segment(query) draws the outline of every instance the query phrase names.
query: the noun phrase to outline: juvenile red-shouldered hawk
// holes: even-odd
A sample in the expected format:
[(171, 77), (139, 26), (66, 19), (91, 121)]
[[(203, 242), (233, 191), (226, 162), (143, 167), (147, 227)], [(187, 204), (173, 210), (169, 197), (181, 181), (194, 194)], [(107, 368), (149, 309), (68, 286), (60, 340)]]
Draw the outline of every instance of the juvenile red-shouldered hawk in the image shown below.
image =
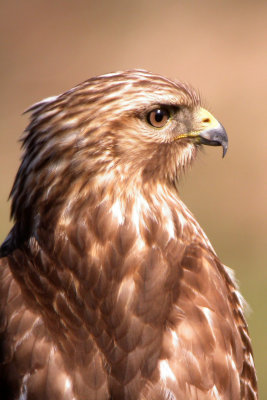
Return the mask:
[(152, 400), (257, 399), (257, 386), (250, 339), (243, 313), (243, 303), (231, 270), (221, 263), (202, 229), (181, 200), (177, 191), (180, 175), (197, 155), (198, 150), (203, 144), (223, 147), (223, 155), (227, 149), (227, 135), (221, 124), (206, 110), (202, 108), (198, 94), (190, 86), (141, 70), (135, 70), (104, 75), (90, 79), (61, 95), (44, 100), (30, 108), (31, 120), (22, 139), (24, 152), (11, 194), (14, 226), (1, 248), (0, 277), (1, 323), (0, 398), (6, 400)]

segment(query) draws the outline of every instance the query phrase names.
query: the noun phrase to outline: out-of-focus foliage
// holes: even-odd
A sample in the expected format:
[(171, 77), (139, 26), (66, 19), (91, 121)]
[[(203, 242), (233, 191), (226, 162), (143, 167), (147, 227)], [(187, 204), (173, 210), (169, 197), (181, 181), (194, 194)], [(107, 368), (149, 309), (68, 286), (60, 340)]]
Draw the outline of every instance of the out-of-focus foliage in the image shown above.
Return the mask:
[(1, 26), (0, 45), (1, 50), (0, 137), (0, 240), (2, 241), (10, 228), (8, 196), (19, 164), (20, 153), (18, 139), (28, 120), (20, 115), (29, 105), (45, 97), (59, 93), (96, 74), (131, 68), (144, 68), (170, 77), (188, 81), (198, 88), (203, 96), (204, 105), (224, 124), (229, 136), (229, 151), (224, 161), (218, 148), (205, 148), (189, 174), (181, 182), (180, 189), (182, 197), (201, 223), (221, 259), (235, 270), (242, 292), (252, 309), (248, 318), (258, 372), (261, 398), (267, 398), (267, 387), (265, 380), (267, 336), (266, 307), (267, 258), (266, 253), (266, 241), (267, 221), (266, 153), (267, 143), (266, 124), (267, 5), (265, 1), (174, 0), (160, 1), (134, 0), (102, 0), (98, 2), (85, 0), (70, 1), (32, 0), (1, 2)]

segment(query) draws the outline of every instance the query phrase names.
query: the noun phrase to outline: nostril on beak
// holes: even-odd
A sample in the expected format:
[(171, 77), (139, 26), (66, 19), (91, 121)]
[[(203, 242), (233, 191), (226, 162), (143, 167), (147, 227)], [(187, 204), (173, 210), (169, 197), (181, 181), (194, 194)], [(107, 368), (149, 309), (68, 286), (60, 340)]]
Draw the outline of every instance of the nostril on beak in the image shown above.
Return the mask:
[(212, 121), (208, 118), (206, 118), (202, 120), (204, 121), (202, 122), (206, 123), (210, 123)]

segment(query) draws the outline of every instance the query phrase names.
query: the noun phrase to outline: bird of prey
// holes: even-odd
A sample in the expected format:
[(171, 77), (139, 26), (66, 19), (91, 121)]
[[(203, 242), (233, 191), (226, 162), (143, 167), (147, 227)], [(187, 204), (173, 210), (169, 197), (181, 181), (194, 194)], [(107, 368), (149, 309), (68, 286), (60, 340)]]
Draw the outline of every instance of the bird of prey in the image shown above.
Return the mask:
[(257, 399), (257, 385), (250, 338), (243, 312), (244, 304), (231, 270), (222, 264), (201, 227), (180, 198), (177, 188), (182, 173), (195, 158), (202, 145), (222, 146), (224, 155), (228, 144), (225, 128), (201, 105), (199, 94), (188, 85), (141, 70), (133, 70), (103, 75), (90, 79), (63, 94), (43, 100), (30, 108), (31, 119), (22, 139), (24, 153), (11, 193), (14, 226), (1, 247), (0, 274), (0, 334), (1, 344), (0, 367), (0, 398), (6, 400), (218, 400)]

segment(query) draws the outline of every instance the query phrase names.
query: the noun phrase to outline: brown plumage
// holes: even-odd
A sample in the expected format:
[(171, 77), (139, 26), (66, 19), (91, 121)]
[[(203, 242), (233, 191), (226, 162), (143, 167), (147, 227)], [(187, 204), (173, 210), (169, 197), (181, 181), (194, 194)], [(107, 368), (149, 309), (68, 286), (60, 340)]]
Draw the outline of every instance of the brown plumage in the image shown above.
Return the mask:
[(195, 157), (202, 144), (222, 145), (225, 153), (227, 146), (227, 136), (222, 126), (200, 104), (199, 96), (189, 86), (140, 70), (134, 70), (92, 78), (62, 95), (44, 100), (31, 108), (31, 121), (23, 137), (24, 154), (11, 194), (14, 226), (1, 248), (0, 290), (1, 324), (0, 394), (7, 400), (152, 400), (257, 399), (257, 386), (250, 339), (243, 313), (243, 304), (231, 270), (221, 263), (198, 223), (180, 199), (177, 189), (180, 174)]

